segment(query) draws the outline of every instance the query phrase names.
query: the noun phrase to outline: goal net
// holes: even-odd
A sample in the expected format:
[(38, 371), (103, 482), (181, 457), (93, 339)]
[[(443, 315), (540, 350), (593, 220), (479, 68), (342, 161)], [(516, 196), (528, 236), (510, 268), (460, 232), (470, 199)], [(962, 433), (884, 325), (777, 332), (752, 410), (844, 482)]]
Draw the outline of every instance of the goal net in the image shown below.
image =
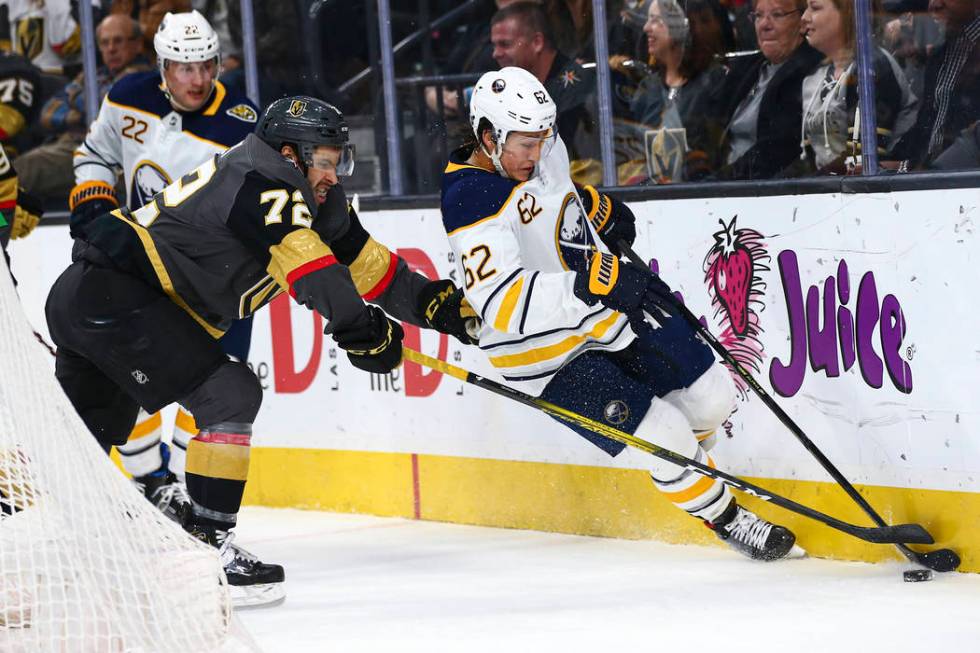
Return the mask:
[(41, 346), (21, 309), (4, 258), (0, 252), (0, 651), (7, 653), (50, 653), (199, 652), (251, 648), (235, 644), (227, 585), (216, 550), (192, 538), (149, 503), (109, 460), (76, 414), (54, 377), (51, 355)]

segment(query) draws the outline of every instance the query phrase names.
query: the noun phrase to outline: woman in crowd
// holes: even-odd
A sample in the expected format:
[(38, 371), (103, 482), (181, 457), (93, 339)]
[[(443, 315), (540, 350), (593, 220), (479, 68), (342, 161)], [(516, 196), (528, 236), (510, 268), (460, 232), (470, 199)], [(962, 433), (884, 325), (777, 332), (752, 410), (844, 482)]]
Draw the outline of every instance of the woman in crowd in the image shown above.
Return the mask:
[(677, 0), (651, 0), (644, 29), (647, 38), (648, 52), (655, 73), (644, 80), (631, 103), (631, 109), (636, 120), (653, 129), (648, 133), (646, 148), (650, 175), (656, 183), (699, 179), (710, 173), (719, 134), (724, 125), (716, 118), (713, 108), (717, 103), (713, 93), (720, 87), (725, 72), (719, 61), (733, 41), (730, 24), (715, 0), (688, 0), (686, 13)]
[[(860, 153), (860, 123), (855, 48), (856, 35), (853, 0), (809, 0), (803, 15), (803, 30), (808, 43), (825, 56), (824, 62), (803, 81), (802, 100), (804, 109), (801, 130), (801, 140), (804, 147), (808, 171), (824, 174), (844, 174), (855, 171)], [(879, 47), (873, 47), (873, 58), (876, 95), (875, 100), (879, 151), (883, 151), (897, 140), (914, 123), (917, 101), (904, 74), (892, 56)]]

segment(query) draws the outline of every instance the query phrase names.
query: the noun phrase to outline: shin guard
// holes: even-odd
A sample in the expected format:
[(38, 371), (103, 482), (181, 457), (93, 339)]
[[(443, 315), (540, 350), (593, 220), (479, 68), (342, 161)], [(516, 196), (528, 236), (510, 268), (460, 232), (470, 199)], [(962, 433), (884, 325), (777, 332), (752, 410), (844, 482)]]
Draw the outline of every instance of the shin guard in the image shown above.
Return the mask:
[(192, 503), (192, 521), (197, 524), (208, 525), (227, 530), (235, 526), (248, 472), (250, 452), (251, 424), (224, 422), (203, 427), (189, 443), (186, 462), (186, 484)]

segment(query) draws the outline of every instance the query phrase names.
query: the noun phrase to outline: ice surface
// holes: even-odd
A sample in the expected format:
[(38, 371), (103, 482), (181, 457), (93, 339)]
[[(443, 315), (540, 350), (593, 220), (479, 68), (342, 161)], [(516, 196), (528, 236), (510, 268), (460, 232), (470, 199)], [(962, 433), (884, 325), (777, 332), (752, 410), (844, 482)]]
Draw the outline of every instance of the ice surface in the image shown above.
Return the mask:
[(973, 574), (938, 574), (932, 583), (903, 583), (901, 572), (908, 565), (847, 563), (808, 559), (769, 564), (749, 562), (729, 550), (477, 527), (419, 521), (264, 508), (246, 508), (240, 516), (237, 542), (269, 561), (286, 567), (287, 600), (279, 607), (238, 612), (244, 625), (266, 653), (338, 651), (495, 651), (588, 651), (606, 653), (618, 647), (652, 651), (768, 651), (784, 645), (788, 650), (812, 652), (936, 651), (947, 645), (962, 650), (980, 649), (980, 576)]

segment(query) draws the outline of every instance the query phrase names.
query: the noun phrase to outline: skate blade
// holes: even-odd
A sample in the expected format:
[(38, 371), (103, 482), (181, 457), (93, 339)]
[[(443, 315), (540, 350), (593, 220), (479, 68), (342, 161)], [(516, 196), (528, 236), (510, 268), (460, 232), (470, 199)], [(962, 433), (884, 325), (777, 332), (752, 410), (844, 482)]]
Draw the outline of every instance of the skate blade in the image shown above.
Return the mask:
[(801, 559), (808, 558), (808, 553), (801, 547), (797, 544), (794, 544), (790, 551), (782, 558), (785, 560)]
[(229, 586), (232, 605), (235, 610), (244, 609), (276, 607), (285, 601), (285, 590), (283, 582), (245, 586)]

